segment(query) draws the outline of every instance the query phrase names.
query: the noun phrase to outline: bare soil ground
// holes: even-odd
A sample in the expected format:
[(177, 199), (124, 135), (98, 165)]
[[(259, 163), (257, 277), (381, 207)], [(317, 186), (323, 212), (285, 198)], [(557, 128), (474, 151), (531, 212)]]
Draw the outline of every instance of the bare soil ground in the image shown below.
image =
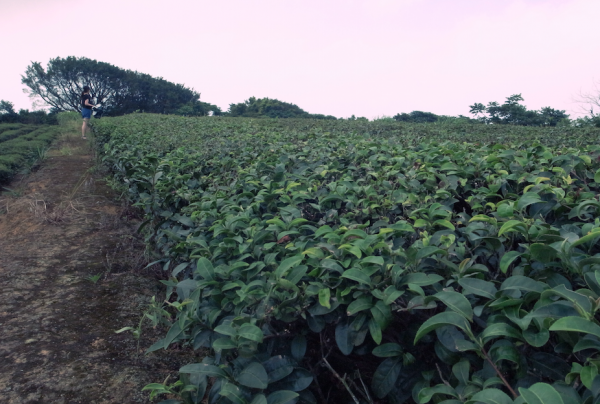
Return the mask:
[[(88, 143), (74, 133), (64, 135), (52, 148), (38, 170), (7, 185), (14, 191), (0, 193), (0, 403), (22, 404), (37, 403), (148, 403), (148, 394), (140, 391), (145, 384), (164, 380), (168, 375), (174, 375), (182, 364), (190, 361), (189, 352), (177, 351), (159, 352), (144, 356), (145, 349), (155, 342), (164, 331), (145, 327), (137, 351), (137, 342), (129, 332), (116, 335), (114, 331), (126, 326), (137, 326), (143, 309), (154, 295), (159, 299), (163, 289), (155, 275), (161, 270), (144, 270), (146, 262), (143, 242), (135, 232), (139, 222), (133, 209), (123, 204), (95, 171), (93, 158)], [(101, 275), (96, 284), (88, 277)]]

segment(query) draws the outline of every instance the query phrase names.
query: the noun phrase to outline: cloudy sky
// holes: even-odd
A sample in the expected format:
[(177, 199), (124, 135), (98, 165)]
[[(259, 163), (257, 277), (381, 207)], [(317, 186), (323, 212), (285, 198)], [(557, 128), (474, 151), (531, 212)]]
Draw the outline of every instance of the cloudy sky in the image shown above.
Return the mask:
[(47, 63), (51, 58), (71, 56), (86, 57), (184, 84), (201, 93), (201, 98), (226, 110), (229, 104), (240, 102), (252, 96), (275, 98), (296, 104), (309, 112), (346, 117), (352, 115), (373, 117), (420, 110), (449, 115), (468, 114), (470, 105), (476, 102), (502, 101), (512, 94), (521, 93), (529, 109), (549, 106), (574, 113), (578, 106), (572, 101), (580, 91), (591, 91), (600, 78), (600, 32), (597, 19), (600, 14), (600, 0), (177, 0), (105, 0), (101, 1), (61, 0), (0, 0), (0, 98), (14, 103), (17, 108), (32, 108), (32, 102), (23, 92), (21, 76), (32, 61)]

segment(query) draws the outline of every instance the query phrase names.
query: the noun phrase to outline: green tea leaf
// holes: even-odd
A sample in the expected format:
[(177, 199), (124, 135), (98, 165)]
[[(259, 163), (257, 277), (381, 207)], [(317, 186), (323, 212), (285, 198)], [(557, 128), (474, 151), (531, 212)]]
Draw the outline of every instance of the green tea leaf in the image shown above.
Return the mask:
[(547, 245), (538, 243), (530, 244), (530, 253), (532, 258), (543, 263), (548, 263), (555, 259), (557, 255), (557, 251), (553, 248)]
[(242, 385), (248, 387), (260, 389), (264, 389), (268, 387), (268, 377), (267, 373), (265, 369), (260, 363), (256, 362), (252, 362), (241, 371), (237, 376), (236, 381)]
[(505, 218), (512, 217), (513, 215), (513, 208), (510, 204), (506, 203), (503, 203), (497, 207), (497, 213), (499, 217)]
[(370, 318), (368, 323), (369, 331), (371, 336), (375, 342), (375, 343), (380, 344), (382, 340), (382, 330), (378, 323), (372, 318)]
[(264, 336), (262, 330), (258, 327), (254, 325), (246, 323), (242, 325), (239, 329), (238, 335), (241, 337), (257, 342), (262, 342)]
[(454, 364), (452, 368), (452, 372), (459, 382), (461, 384), (466, 386), (469, 382), (470, 366), (470, 362), (464, 359)]
[(579, 332), (594, 335), (600, 338), (600, 326), (590, 321), (580, 317), (569, 316), (569, 317), (560, 318), (550, 326), (549, 331), (564, 331)]
[(433, 246), (427, 246), (429, 247), (424, 247), (420, 249), (417, 253), (416, 257), (416, 261), (421, 259), (426, 258), (435, 254), (445, 254), (447, 253), (443, 250)]
[(588, 234), (582, 237), (576, 241), (572, 243), (570, 247), (571, 249), (577, 246), (584, 244), (588, 242), (593, 242), (595, 245), (600, 239), (600, 231), (594, 233)]
[(470, 331), (470, 326), (466, 319), (461, 315), (457, 313), (453, 312), (444, 312), (435, 315), (423, 323), (420, 327), (417, 332), (414, 341), (415, 345), (423, 336), (436, 329), (443, 326), (448, 325), (452, 325), (457, 327), (465, 331)]
[(541, 282), (539, 282), (527, 277), (519, 275), (514, 275), (505, 280), (501, 286), (499, 290), (512, 290), (510, 289), (524, 290), (530, 292), (542, 293), (544, 290), (549, 289), (547, 285)]
[(476, 393), (465, 403), (468, 404), (513, 404), (513, 400), (505, 393), (500, 390), (493, 388), (489, 388)]
[(298, 393), (286, 390), (281, 390), (272, 393), (267, 396), (267, 404), (287, 404), (292, 402), (295, 398), (299, 396)]
[(529, 389), (520, 387), (518, 390), (525, 400), (527, 404), (565, 404), (562, 399), (560, 395), (552, 386), (545, 383), (537, 383), (528, 388)]
[(448, 228), (449, 229), (454, 231), (455, 230), (455, 226), (449, 221), (444, 219), (439, 219), (441, 220), (436, 220), (433, 224), (433, 225), (437, 225)]
[(289, 376), (277, 383), (277, 388), (298, 392), (301, 392), (310, 386), (310, 385), (314, 379), (313, 373), (307, 370), (301, 368), (297, 368)]
[(251, 404), (267, 404), (267, 400), (264, 394), (258, 394), (256, 395), (255, 395), (250, 403)]
[(182, 367), (179, 370), (180, 373), (184, 373), (205, 375), (210, 377), (214, 377), (227, 378), (227, 373), (222, 369), (216, 366), (202, 363), (197, 363), (193, 364), (189, 364)]
[(395, 343), (387, 343), (379, 346), (373, 349), (372, 354), (378, 357), (389, 357), (402, 356), (403, 350), (401, 346)]
[(226, 397), (234, 404), (246, 404), (246, 401), (242, 392), (239, 387), (230, 382), (226, 382), (221, 388), (220, 395)]
[(270, 358), (266, 361), (262, 363), (268, 375), (269, 383), (273, 383), (282, 379), (286, 377), (294, 371), (294, 367), (288, 358), (284, 356), (278, 355)]
[(594, 381), (598, 375), (598, 368), (594, 365), (588, 365), (590, 366), (585, 366), (581, 369), (580, 373), (580, 377), (582, 382), (587, 389), (592, 389)]
[(351, 316), (361, 311), (370, 309), (373, 305), (371, 296), (362, 296), (348, 305), (347, 310), (347, 315)]
[(337, 345), (341, 352), (345, 355), (350, 355), (352, 352), (354, 347), (357, 334), (356, 330), (348, 324), (348, 321), (343, 320), (338, 323), (335, 329), (335, 338)]
[(370, 285), (371, 281), (370, 277), (366, 274), (360, 270), (355, 268), (351, 268), (347, 270), (340, 276), (344, 278), (350, 279), (363, 284)]
[(498, 233), (498, 236), (501, 236), (506, 233), (511, 232), (518, 232), (526, 236), (527, 234), (527, 229), (526, 225), (522, 222), (517, 220), (509, 220), (502, 226)]
[(506, 273), (510, 265), (514, 260), (522, 255), (522, 254), (516, 251), (509, 251), (503, 255), (500, 261), (500, 268), (503, 273)]
[(315, 232), (314, 237), (316, 238), (320, 237), (325, 234), (327, 234), (333, 232), (333, 229), (329, 226), (326, 225), (321, 227)]
[(497, 292), (497, 290), (493, 283), (486, 281), (474, 278), (461, 278), (458, 282), (463, 288), (465, 294), (473, 294), (484, 297), (490, 299), (494, 299)]
[(435, 394), (441, 394), (450, 396), (455, 397), (459, 397), (453, 387), (442, 384), (440, 384), (433, 387), (426, 388), (420, 391), (418, 395), (419, 403), (428, 403), (432, 399)]
[(487, 326), (480, 335), (484, 342), (487, 342), (492, 339), (500, 337), (508, 337), (517, 339), (521, 340), (522, 338), (521, 332), (515, 328), (505, 323), (496, 323)]
[(292, 340), (291, 347), (291, 351), (292, 355), (297, 361), (301, 361), (306, 353), (307, 343), (306, 337), (303, 335), (298, 335)]
[(469, 320), (472, 321), (473, 315), (473, 310), (471, 304), (465, 297), (465, 296), (457, 292), (451, 291), (443, 291), (433, 295), (437, 298), (443, 302), (447, 306), (454, 311), (462, 315)]
[(535, 203), (542, 202), (539, 194), (532, 192), (527, 192), (520, 197), (517, 203), (517, 210), (521, 210), (530, 205)]
[(233, 327), (230, 325), (226, 324), (222, 324), (214, 328), (214, 331), (220, 334), (222, 334), (228, 336), (233, 337), (237, 336), (238, 330)]
[(361, 264), (369, 264), (384, 265), (384, 258), (380, 256), (368, 256), (361, 260)]
[(421, 286), (427, 286), (432, 285), (443, 280), (444, 278), (436, 274), (427, 274), (418, 272), (416, 273), (412, 273), (405, 276), (402, 280), (401, 284), (411, 284)]
[(373, 391), (378, 398), (384, 398), (394, 387), (402, 369), (402, 363), (400, 358), (387, 358), (377, 368), (373, 376), (371, 384)]
[(288, 270), (297, 265), (302, 261), (303, 257), (302, 255), (297, 255), (292, 257), (288, 258), (281, 262), (281, 263), (274, 273), (279, 278), (283, 277), (287, 272)]
[(523, 331), (522, 335), (527, 343), (534, 347), (541, 347), (545, 345), (548, 341), (550, 336), (549, 330), (544, 328), (540, 331), (536, 333), (531, 328), (527, 328), (529, 329)]
[(231, 338), (227, 337), (223, 337), (215, 340), (213, 342), (212, 346), (214, 350), (218, 351), (226, 349), (232, 349), (237, 348), (237, 345)]
[(319, 291), (318, 295), (319, 301), (322, 306), (327, 308), (331, 308), (330, 301), (330, 297), (331, 297), (329, 288), (324, 288)]
[(203, 257), (202, 257), (198, 259), (196, 273), (202, 277), (203, 279), (211, 281), (214, 280), (214, 270), (211, 262), (207, 259)]

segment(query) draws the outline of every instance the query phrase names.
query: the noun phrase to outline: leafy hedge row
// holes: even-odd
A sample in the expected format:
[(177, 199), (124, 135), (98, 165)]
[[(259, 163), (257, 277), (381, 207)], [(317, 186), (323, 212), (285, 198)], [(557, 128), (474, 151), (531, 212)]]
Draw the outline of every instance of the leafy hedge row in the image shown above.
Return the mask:
[(39, 158), (41, 154), (58, 134), (59, 130), (57, 126), (41, 125), (2, 124), (0, 127), (0, 183), (9, 181), (19, 169)]
[(192, 119), (147, 115), (105, 119), (94, 126), (105, 161), (128, 189), (131, 199), (146, 212), (146, 236), (171, 274), (164, 306), (146, 316), (169, 327), (167, 335), (148, 350), (153, 351), (178, 343), (210, 352), (202, 362), (183, 366), (178, 383), (148, 385), (153, 394), (172, 394), (164, 403), (200, 403), (206, 396), (209, 403), (313, 403), (326, 401), (363, 403), (600, 403), (600, 379), (598, 372), (600, 285), (600, 200), (600, 130), (555, 130), (467, 125), (446, 126), (351, 122), (322, 122), (228, 119)]

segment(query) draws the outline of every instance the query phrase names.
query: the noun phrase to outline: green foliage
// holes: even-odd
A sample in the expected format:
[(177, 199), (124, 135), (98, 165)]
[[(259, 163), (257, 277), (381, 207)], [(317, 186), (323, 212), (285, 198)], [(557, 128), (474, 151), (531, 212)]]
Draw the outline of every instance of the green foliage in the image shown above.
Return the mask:
[(104, 115), (120, 115), (138, 111), (154, 113), (182, 113), (181, 109), (190, 107), (194, 115), (205, 114), (208, 107), (219, 113), (218, 107), (199, 101), (200, 94), (180, 84), (176, 84), (135, 71), (125, 70), (104, 62), (100, 62), (83, 57), (55, 58), (50, 60), (45, 71), (39, 62), (34, 62), (28, 67), (22, 80), (32, 94), (39, 97), (56, 111), (80, 111), (80, 97), (84, 86), (89, 86), (95, 102), (101, 102)]
[(326, 400), (319, 392), (336, 380), (343, 385), (331, 402), (348, 402), (351, 393), (369, 403), (591, 403), (598, 400), (600, 280), (600, 162), (599, 129), (545, 128), (471, 124), (426, 125), (389, 122), (289, 120), (193, 119), (148, 115), (104, 119), (95, 127), (105, 163), (112, 168), (116, 179), (127, 186), (130, 199), (147, 214), (143, 230), (170, 275), (167, 286), (168, 332), (148, 350), (166, 349), (174, 342), (210, 352), (202, 362), (181, 367), (181, 379), (173, 385), (155, 383), (146, 387), (154, 395), (170, 392), (182, 402), (309, 403)]
[(331, 119), (335, 120), (336, 118), (330, 115), (326, 116), (321, 114), (310, 114), (294, 104), (288, 103), (274, 99), (266, 98), (259, 99), (251, 97), (243, 103), (231, 104), (226, 114), (227, 116), (238, 117), (257, 117), (280, 118), (300, 118), (323, 119)]
[(22, 109), (17, 113), (14, 109), (14, 104), (8, 101), (0, 100), (0, 125), (4, 123), (40, 124), (55, 124), (57, 123), (55, 114), (47, 112), (43, 110), (33, 111)]
[(16, 114), (15, 110), (14, 109), (14, 104), (11, 102), (3, 100), (0, 100), (0, 115), (2, 115), (6, 114), (11, 115)]
[(88, 280), (94, 284), (96, 284), (102, 276), (102, 274), (94, 274), (96, 275), (91, 275), (85, 278), (87, 280)]
[(588, 116), (578, 118), (574, 120), (573, 125), (577, 127), (587, 127), (585, 126), (600, 128), (600, 115), (595, 115), (592, 110), (592, 113)]
[(523, 101), (521, 94), (515, 94), (507, 98), (504, 104), (501, 105), (496, 102), (489, 102), (486, 108), (481, 102), (470, 106), (470, 112), (483, 122), (495, 124), (506, 124), (528, 126), (555, 126), (564, 121), (568, 121), (569, 115), (563, 110), (558, 110), (548, 107), (544, 107), (539, 111), (529, 110), (518, 102)]
[(82, 122), (82, 118), (80, 113), (76, 112), (60, 112), (58, 113), (57, 114), (57, 121), (60, 126), (64, 126), (73, 123), (81, 124)]
[(211, 104), (198, 101), (194, 101), (188, 103), (173, 111), (173, 115), (194, 116), (205, 116), (212, 112), (216, 116), (222, 115), (222, 111), (218, 106)]
[(427, 123), (436, 122), (439, 118), (437, 115), (430, 112), (414, 111), (410, 113), (405, 113), (397, 114), (392, 118), (400, 122), (421, 123)]
[(42, 125), (4, 124), (0, 124), (0, 183), (8, 182), (19, 170), (27, 167), (31, 167), (44, 158), (49, 145), (58, 133), (58, 127), (54, 126)]

